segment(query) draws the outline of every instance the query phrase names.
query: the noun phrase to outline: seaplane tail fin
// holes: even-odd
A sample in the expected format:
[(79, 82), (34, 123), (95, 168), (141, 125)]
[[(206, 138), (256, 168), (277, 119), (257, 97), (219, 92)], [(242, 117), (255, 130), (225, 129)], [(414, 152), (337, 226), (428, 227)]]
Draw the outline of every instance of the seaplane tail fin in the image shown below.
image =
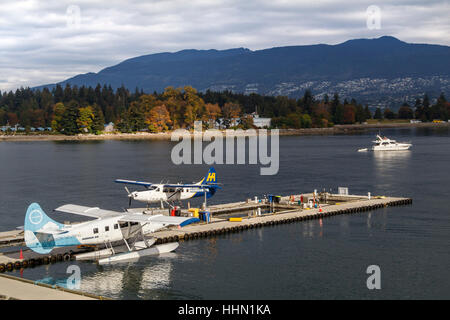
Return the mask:
[(25, 217), (24, 228), (24, 236), (27, 247), (36, 252), (43, 254), (49, 253), (55, 246), (55, 241), (53, 235), (60, 232), (64, 225), (55, 221), (49, 217), (46, 214), (37, 203), (34, 203), (29, 206)]
[(198, 185), (207, 184), (217, 184), (218, 180), (217, 179), (217, 175), (215, 170), (214, 167), (210, 167), (209, 171), (203, 179), (197, 183)]

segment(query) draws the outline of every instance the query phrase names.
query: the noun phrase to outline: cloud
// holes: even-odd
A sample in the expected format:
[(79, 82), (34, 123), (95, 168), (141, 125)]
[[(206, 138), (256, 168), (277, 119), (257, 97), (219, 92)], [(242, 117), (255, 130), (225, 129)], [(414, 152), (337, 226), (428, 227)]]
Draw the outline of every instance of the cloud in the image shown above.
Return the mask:
[[(314, 2), (293, 0), (245, 0), (152, 0), (148, 1), (136, 0), (123, 1), (115, 0), (102, 1), (74, 0), (3, 0), (0, 15), (0, 90), (8, 90), (23, 86), (32, 86), (60, 81), (79, 73), (95, 72), (131, 57), (146, 54), (192, 48), (200, 49), (245, 47), (254, 50), (279, 46), (325, 43), (334, 44), (355, 38), (372, 38), (384, 35), (392, 35), (404, 41), (450, 45), (450, 24), (448, 19), (449, 1), (416, 1), (412, 0), (366, 1), (355, 0), (343, 2), (318, 0)], [(372, 4), (381, 8), (381, 29), (369, 30), (366, 25), (366, 8)]]

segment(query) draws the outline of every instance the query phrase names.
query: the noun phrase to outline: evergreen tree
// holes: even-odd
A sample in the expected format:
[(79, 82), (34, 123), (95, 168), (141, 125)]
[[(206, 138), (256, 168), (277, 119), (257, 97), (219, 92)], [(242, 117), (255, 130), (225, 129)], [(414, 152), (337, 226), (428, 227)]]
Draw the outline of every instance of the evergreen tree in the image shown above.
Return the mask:
[(337, 109), (340, 104), (339, 96), (338, 93), (335, 93), (333, 97), (333, 99), (331, 103), (331, 107), (330, 114), (331, 112), (332, 121), (335, 123), (337, 123), (336, 118), (336, 113)]
[(130, 107), (126, 113), (124, 121), (125, 121), (125, 127), (127, 132), (136, 132), (141, 130), (145, 128), (146, 127), (145, 122), (144, 114), (141, 111), (137, 102), (133, 102), (130, 106)]
[(66, 107), (61, 119), (61, 133), (65, 134), (66, 135), (74, 135), (78, 133), (79, 133), (79, 126), (78, 128), (77, 120), (79, 116), (79, 111), (77, 101), (71, 100)]
[(426, 121), (427, 120), (426, 117), (422, 103), (421, 99), (419, 98), (417, 98), (415, 102), (414, 109), (415, 114), (415, 118), (422, 121)]
[(381, 120), (383, 117), (382, 113), (380, 108), (377, 108), (376, 110), (373, 118), (379, 120)]
[(72, 93), (72, 89), (69, 83), (67, 83), (63, 92), (63, 101), (64, 103), (68, 103), (68, 102), (73, 100), (77, 97), (73, 97)]
[(94, 104), (93, 108), (92, 106), (93, 114), (93, 122), (91, 127), (93, 132), (96, 134), (100, 134), (104, 129), (105, 120), (104, 117), (102, 110), (97, 104)]
[(429, 99), (427, 94), (425, 93), (422, 101), (423, 109), (423, 117), (424, 121), (431, 121), (432, 119), (432, 117), (431, 112)]
[(63, 102), (64, 97), (64, 93), (62, 88), (60, 84), (57, 84), (54, 90), (53, 89), (53, 94), (55, 103), (62, 102)]
[(365, 119), (368, 120), (366, 119), (371, 119), (372, 117), (372, 115), (369, 109), (368, 105), (366, 105), (364, 110), (365, 114)]
[(387, 107), (384, 111), (384, 118), (387, 119), (395, 119), (395, 113), (393, 112), (388, 108)]
[(310, 89), (307, 89), (305, 92), (303, 97), (302, 100), (303, 109), (305, 113), (310, 114), (312, 113), (312, 107), (314, 102), (314, 98), (312, 94)]
[(362, 105), (356, 105), (355, 112), (355, 118), (356, 122), (362, 123), (366, 121), (366, 113)]
[(335, 124), (344, 124), (344, 105), (340, 104), (338, 106), (337, 104), (335, 115)]
[(407, 103), (406, 102), (399, 108), (398, 115), (399, 119), (412, 119), (414, 116), (413, 111)]

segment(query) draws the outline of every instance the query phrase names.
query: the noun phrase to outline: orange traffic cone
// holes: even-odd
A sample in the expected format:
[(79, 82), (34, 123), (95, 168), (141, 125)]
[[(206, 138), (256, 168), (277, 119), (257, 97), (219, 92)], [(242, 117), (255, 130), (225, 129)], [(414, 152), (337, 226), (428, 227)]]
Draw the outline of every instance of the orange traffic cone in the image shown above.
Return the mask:
[(20, 254), (19, 259), (23, 259), (22, 260), (24, 259), (22, 249), (20, 249)]

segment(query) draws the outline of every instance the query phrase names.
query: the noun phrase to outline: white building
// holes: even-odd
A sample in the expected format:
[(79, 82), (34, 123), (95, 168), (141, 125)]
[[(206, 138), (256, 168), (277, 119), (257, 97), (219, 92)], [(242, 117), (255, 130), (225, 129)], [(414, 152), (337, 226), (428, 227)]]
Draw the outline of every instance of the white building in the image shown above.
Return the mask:
[(253, 121), (254, 126), (258, 127), (259, 128), (269, 128), (271, 125), (271, 118), (262, 118), (255, 112), (251, 114)]
[(114, 130), (114, 123), (110, 122), (109, 124), (105, 124), (104, 132), (113, 132)]

